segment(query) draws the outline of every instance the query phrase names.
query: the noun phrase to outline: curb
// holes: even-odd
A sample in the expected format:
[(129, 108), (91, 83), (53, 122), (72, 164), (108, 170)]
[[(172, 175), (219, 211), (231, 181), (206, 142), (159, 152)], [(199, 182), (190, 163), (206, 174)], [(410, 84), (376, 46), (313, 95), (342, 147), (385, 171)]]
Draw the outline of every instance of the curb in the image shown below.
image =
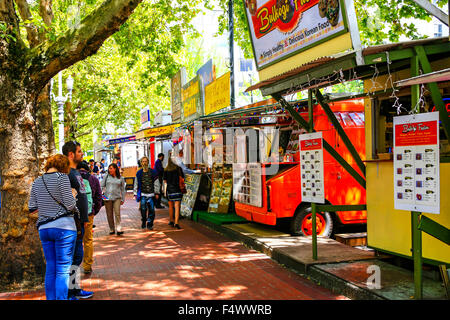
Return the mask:
[(241, 243), (248, 247), (265, 254), (278, 263), (298, 274), (309, 279), (319, 285), (332, 291), (333, 293), (343, 295), (353, 300), (387, 300), (387, 299), (367, 289), (359, 287), (354, 284), (332, 274), (318, 268), (314, 265), (310, 266), (292, 258), (288, 255), (285, 254), (243, 234), (199, 218), (197, 222), (219, 233), (228, 237), (233, 240)]

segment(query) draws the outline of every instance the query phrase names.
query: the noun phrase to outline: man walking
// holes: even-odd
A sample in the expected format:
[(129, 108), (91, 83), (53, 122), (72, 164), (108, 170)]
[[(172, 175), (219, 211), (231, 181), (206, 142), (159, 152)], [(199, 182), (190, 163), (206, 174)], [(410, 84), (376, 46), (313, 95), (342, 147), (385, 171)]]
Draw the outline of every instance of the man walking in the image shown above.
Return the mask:
[(155, 201), (156, 199), (155, 207), (159, 209), (161, 209), (165, 208), (165, 207), (161, 205), (161, 192), (162, 180), (164, 171), (163, 164), (164, 156), (163, 152), (158, 154), (158, 159), (156, 160), (154, 168), (154, 172), (155, 180), (158, 180), (158, 183), (155, 183)]
[(88, 216), (88, 202), (85, 188), (82, 176), (80, 174), (76, 169), (78, 164), (83, 160), (83, 153), (81, 149), (81, 145), (75, 141), (66, 142), (62, 148), (63, 154), (67, 156), (69, 160), (71, 169), (69, 175), (69, 179), (71, 184), (71, 188), (75, 189), (77, 193), (77, 199), (76, 206), (80, 213), (80, 217), (81, 231), (77, 236), (72, 263), (71, 272), (71, 282), (69, 285), (69, 291), (68, 296), (69, 300), (76, 300), (79, 298), (85, 299), (93, 296), (93, 292), (84, 291), (80, 287), (80, 277), (79, 268), (83, 258), (83, 243), (84, 229), (89, 221)]
[(93, 175), (89, 174), (89, 164), (85, 161), (83, 161), (77, 165), (77, 169), (78, 169), (83, 179), (86, 189), (88, 189), (88, 217), (89, 221), (86, 226), (84, 235), (83, 240), (84, 251), (83, 260), (82, 266), (85, 274), (89, 274), (92, 272), (93, 256), (93, 227), (94, 217), (100, 210), (102, 206), (102, 192), (99, 180)]
[(149, 160), (147, 157), (143, 157), (140, 162), (142, 167), (136, 174), (133, 191), (137, 202), (140, 202), (141, 217), (142, 223), (141, 227), (143, 228), (147, 227), (147, 229), (152, 230), (155, 216), (154, 204), (153, 199), (155, 195), (154, 192), (154, 184), (152, 171), (149, 167)]

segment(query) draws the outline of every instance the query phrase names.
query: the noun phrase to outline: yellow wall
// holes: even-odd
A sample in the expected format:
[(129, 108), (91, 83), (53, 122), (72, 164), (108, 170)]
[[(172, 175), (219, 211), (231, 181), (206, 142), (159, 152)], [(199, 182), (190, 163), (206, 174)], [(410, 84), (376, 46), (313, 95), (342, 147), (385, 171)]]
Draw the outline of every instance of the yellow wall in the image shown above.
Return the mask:
[[(393, 253), (411, 257), (412, 242), (411, 237), (411, 212), (394, 209), (394, 195), (393, 160), (389, 161), (368, 162), (366, 166), (367, 204), (367, 236), (368, 246)], [(450, 229), (450, 198), (449, 194), (450, 184), (450, 163), (440, 163), (440, 190), (441, 196), (440, 215), (424, 213), (425, 216)], [(422, 232), (422, 249), (424, 258), (442, 262), (450, 263), (450, 246)], [(372, 160), (372, 125), (370, 100), (365, 98), (365, 115), (366, 159)], [(409, 70), (394, 75), (394, 82), (409, 77)], [(384, 89), (386, 77), (380, 77), (377, 82), (381, 84), (376, 90)], [(365, 81), (365, 89), (371, 88), (373, 84), (371, 81)], [(432, 64), (434, 70), (438, 70), (439, 61)]]
[(330, 56), (347, 50), (353, 48), (349, 31), (348, 33), (339, 36), (302, 52), (259, 71), (259, 77), (260, 81), (263, 81), (279, 75), (296, 68), (306, 63), (325, 56)]

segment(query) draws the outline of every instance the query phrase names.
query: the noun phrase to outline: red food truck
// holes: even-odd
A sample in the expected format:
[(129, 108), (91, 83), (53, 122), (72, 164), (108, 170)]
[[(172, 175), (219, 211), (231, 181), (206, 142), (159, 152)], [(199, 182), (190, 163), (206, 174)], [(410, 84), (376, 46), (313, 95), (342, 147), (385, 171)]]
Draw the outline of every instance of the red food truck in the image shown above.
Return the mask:
[[(234, 199), (234, 205), (236, 214), (248, 220), (269, 225), (276, 225), (280, 219), (289, 219), (290, 232), (294, 235), (312, 235), (311, 204), (302, 201), (300, 182), (301, 168), (298, 149), (298, 133), (291, 132), (289, 144), (294, 146), (293, 159), (286, 161), (254, 164), (248, 167), (245, 174), (256, 182), (259, 201), (256, 205), (251, 202), (252, 194), (247, 195), (239, 194), (245, 187), (238, 186)], [(336, 205), (353, 205), (366, 203), (366, 191), (329, 153), (324, 152), (324, 165), (325, 197), (327, 204)], [(365, 160), (364, 105), (363, 100), (354, 99), (329, 104), (332, 110), (362, 159)], [(366, 224), (366, 211), (343, 211), (341, 212), (332, 212), (318, 213), (316, 218), (317, 234), (326, 237), (330, 237), (339, 225)], [(316, 105), (313, 112), (314, 130), (323, 132), (323, 137), (358, 173), (362, 174), (345, 145), (340, 138), (336, 130), (320, 106)], [(276, 173), (269, 172), (273, 164), (278, 164), (278, 169)], [(308, 121), (308, 112), (299, 110), (302, 117)], [(252, 177), (252, 170), (262, 178)], [(248, 186), (250, 193), (252, 187)]]

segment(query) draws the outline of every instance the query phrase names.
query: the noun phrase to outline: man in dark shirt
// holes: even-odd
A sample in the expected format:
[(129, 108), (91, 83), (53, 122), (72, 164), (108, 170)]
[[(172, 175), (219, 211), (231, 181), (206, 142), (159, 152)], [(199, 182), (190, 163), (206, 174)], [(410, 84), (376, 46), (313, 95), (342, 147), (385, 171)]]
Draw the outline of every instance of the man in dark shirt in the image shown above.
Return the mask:
[(147, 157), (143, 157), (140, 161), (142, 168), (136, 174), (133, 191), (137, 201), (140, 202), (140, 206), (142, 222), (142, 228), (148, 227), (146, 228), (152, 231), (155, 216), (154, 203), (153, 199), (155, 195), (154, 190), (154, 183), (153, 181), (154, 177), (152, 171), (149, 167), (149, 160)]
[(154, 169), (154, 173), (155, 179), (158, 179), (159, 183), (159, 190), (155, 190), (155, 207), (159, 209), (161, 209), (165, 207), (161, 205), (161, 193), (162, 179), (164, 171), (163, 165), (164, 155), (163, 153), (158, 153), (158, 158), (155, 163)]
[(80, 287), (80, 271), (79, 273), (80, 265), (83, 260), (83, 243), (84, 229), (89, 221), (88, 214), (88, 202), (85, 188), (82, 176), (80, 174), (77, 169), (77, 164), (83, 160), (83, 153), (81, 149), (81, 145), (75, 141), (70, 141), (65, 143), (62, 149), (63, 154), (69, 158), (70, 166), (71, 169), (69, 174), (69, 178), (72, 188), (76, 190), (77, 194), (77, 200), (76, 205), (80, 213), (81, 231), (77, 236), (71, 270), (71, 274), (69, 286), (69, 292), (68, 296), (70, 300), (75, 300), (79, 298), (89, 298), (93, 296), (93, 292), (84, 291)]

